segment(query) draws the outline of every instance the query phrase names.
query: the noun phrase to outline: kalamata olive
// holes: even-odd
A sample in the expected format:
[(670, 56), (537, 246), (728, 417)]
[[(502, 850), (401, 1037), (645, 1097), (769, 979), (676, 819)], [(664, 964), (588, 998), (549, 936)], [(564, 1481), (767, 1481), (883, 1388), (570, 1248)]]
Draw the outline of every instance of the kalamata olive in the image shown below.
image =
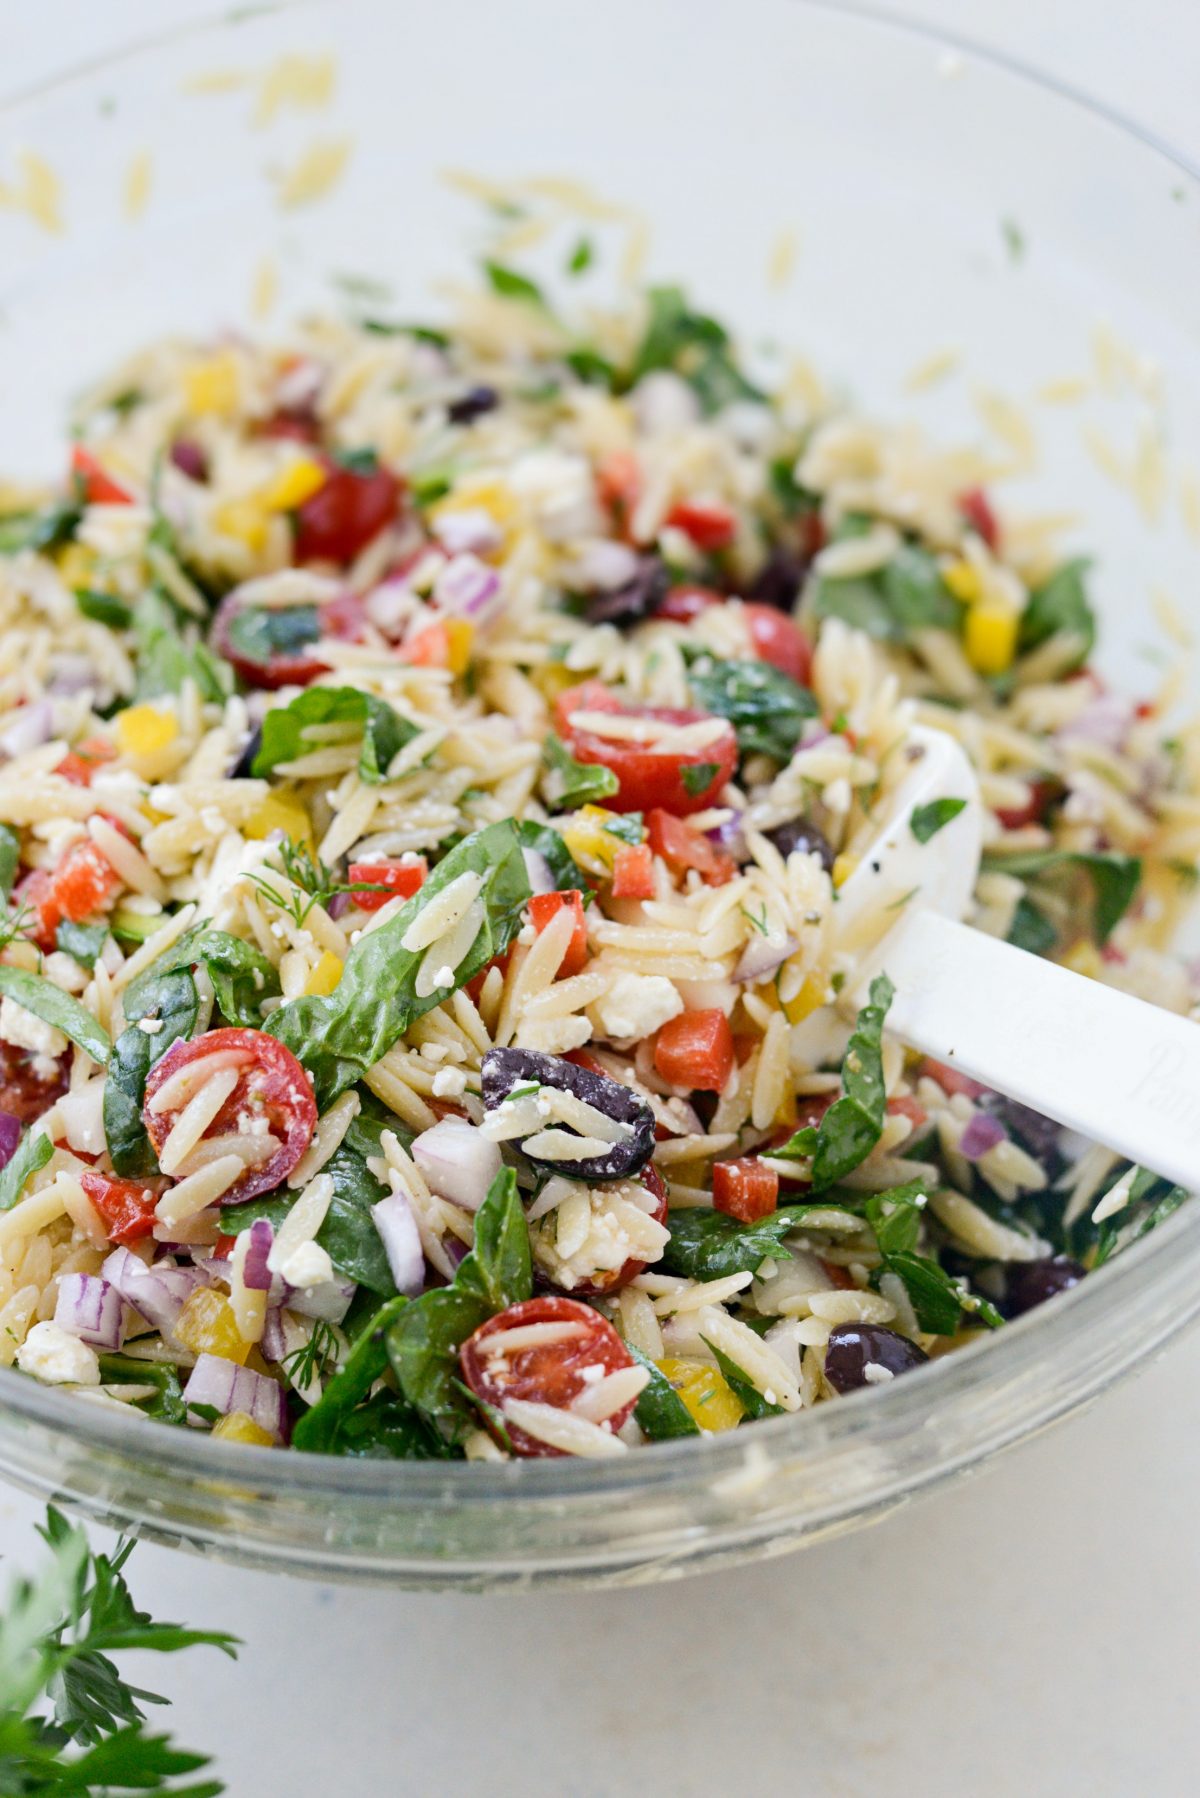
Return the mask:
[(252, 773), (252, 766), (262, 744), (262, 727), (260, 723), (254, 727), (241, 752), (229, 771), (227, 778), (235, 779), (250, 778)]
[(180, 438), (173, 443), (170, 450), (170, 458), (173, 465), (194, 482), (203, 483), (207, 481), (209, 469), (208, 458), (202, 446), (192, 440)]
[(817, 854), (822, 866), (827, 873), (831, 872), (835, 858), (834, 850), (818, 828), (801, 817), (786, 822), (765, 833), (784, 859), (794, 852)]
[[(826, 1378), (836, 1391), (843, 1394), (861, 1387), (885, 1382), (886, 1376), (898, 1377), (926, 1362), (929, 1358), (917, 1345), (898, 1333), (879, 1325), (847, 1323), (834, 1326), (830, 1332), (825, 1361)], [(884, 1378), (869, 1375), (868, 1369), (883, 1369)]]
[(567, 1123), (548, 1114), (544, 1123), (524, 1137), (514, 1139), (535, 1165), (572, 1178), (599, 1181), (636, 1177), (650, 1159), (656, 1142), (652, 1109), (627, 1087), (605, 1075), (598, 1074), (558, 1057), (516, 1048), (493, 1048), (485, 1054), (482, 1065), (482, 1097), (489, 1113), (497, 1109), (516, 1088), (548, 1088), (567, 1092), (615, 1122), (630, 1126), (630, 1134), (600, 1154), (576, 1160), (529, 1153), (525, 1144), (543, 1128), (578, 1133)]
[(1006, 1292), (1006, 1308), (1010, 1316), (1021, 1315), (1078, 1284), (1086, 1276), (1083, 1267), (1066, 1256), (1059, 1255), (1030, 1262), (1011, 1264), (1007, 1269)]
[(1007, 1127), (1036, 1159), (1048, 1163), (1059, 1154), (1061, 1126), (1053, 1120), (1020, 1103), (1001, 1094), (994, 1094), (981, 1101), (981, 1108), (988, 1111)]
[(656, 556), (641, 557), (637, 571), (625, 584), (614, 590), (594, 595), (588, 598), (586, 615), (590, 623), (624, 623), (637, 621), (654, 613), (666, 597), (671, 585), (670, 576), (664, 564)]
[(766, 562), (754, 579), (747, 593), (748, 598), (784, 611), (792, 611), (807, 573), (808, 560), (783, 546), (776, 546), (771, 551)]
[(481, 384), (472, 387), (447, 406), (447, 417), (454, 423), (468, 423), (494, 409), (499, 403), (499, 394), (492, 386)]

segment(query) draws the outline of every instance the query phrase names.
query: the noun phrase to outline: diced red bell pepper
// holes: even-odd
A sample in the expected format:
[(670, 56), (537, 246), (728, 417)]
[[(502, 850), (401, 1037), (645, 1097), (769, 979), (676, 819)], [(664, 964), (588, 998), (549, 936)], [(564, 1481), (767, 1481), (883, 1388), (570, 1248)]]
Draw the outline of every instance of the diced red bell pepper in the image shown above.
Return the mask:
[(674, 874), (681, 875), (692, 869), (696, 870), (706, 884), (717, 886), (725, 884), (737, 875), (737, 864), (732, 857), (716, 849), (705, 835), (665, 810), (654, 808), (645, 818), (649, 847), (665, 861)]
[(779, 1179), (777, 1172), (768, 1168), (757, 1157), (745, 1157), (730, 1161), (714, 1163), (712, 1185), (714, 1208), (744, 1223), (757, 1221), (769, 1215), (778, 1207)]
[(655, 893), (653, 853), (648, 843), (635, 846), (623, 846), (615, 856), (612, 873), (612, 895), (614, 899), (629, 899), (644, 900), (653, 898)]
[(963, 1094), (972, 1099), (977, 1099), (989, 1091), (986, 1085), (970, 1077), (947, 1064), (925, 1056), (920, 1065), (920, 1072), (936, 1081), (949, 1096)]
[(351, 894), (352, 901), (361, 911), (376, 912), (397, 896), (407, 899), (413, 897), (423, 884), (428, 872), (426, 860), (422, 857), (412, 862), (404, 863), (386, 859), (367, 862), (352, 862), (348, 869), (348, 879), (352, 886), (367, 883), (386, 889), (381, 891), (359, 891)]
[(711, 606), (726, 604), (727, 595), (711, 588), (690, 584), (682, 584), (671, 587), (656, 609), (655, 616), (681, 623), (689, 623)]
[(666, 515), (666, 524), (681, 531), (701, 550), (707, 553), (716, 552), (728, 546), (734, 539), (737, 523), (736, 516), (729, 507), (718, 501), (694, 500), (683, 500), (676, 503)]
[(812, 649), (806, 636), (790, 616), (769, 605), (748, 602), (743, 609), (754, 651), (758, 657), (804, 687), (809, 685), (812, 665)]
[(927, 1121), (928, 1115), (924, 1107), (911, 1095), (891, 1096), (886, 1105), (887, 1115), (907, 1117), (912, 1124), (914, 1134), (923, 1128)]
[(539, 935), (564, 907), (571, 911), (574, 919), (574, 927), (556, 977), (567, 978), (580, 972), (588, 958), (587, 931), (582, 894), (576, 889), (533, 895), (527, 907), (530, 920)]
[(47, 953), (54, 948), (58, 926), (62, 921), (78, 922), (107, 907), (120, 891), (121, 881), (100, 849), (88, 838), (77, 840), (68, 847), (54, 868), (34, 870), (21, 885), (19, 897), (37, 913), (36, 941)]
[(116, 752), (111, 742), (105, 738), (93, 737), (82, 742), (74, 749), (69, 751), (53, 770), (74, 785), (89, 787), (97, 769), (115, 758)]
[(624, 532), (640, 496), (641, 488), (641, 471), (636, 457), (631, 451), (612, 451), (598, 462), (595, 474), (596, 493), (600, 504), (611, 514), (618, 529)]
[(149, 1184), (102, 1173), (88, 1172), (80, 1175), (80, 1183), (87, 1197), (103, 1222), (111, 1242), (126, 1245), (150, 1235), (153, 1230), (155, 1219), (154, 1213), (159, 1195)]
[(736, 1062), (732, 1034), (728, 1018), (718, 1009), (685, 1012), (661, 1026), (655, 1039), (654, 1054), (655, 1066), (660, 1076), (670, 1084), (691, 1091), (708, 1091), (721, 1093)]
[(95, 454), (80, 444), (73, 444), (71, 452), (71, 470), (81, 487), (84, 499), (89, 504), (133, 504), (133, 495), (109, 475)]
[(982, 488), (976, 487), (962, 493), (958, 500), (959, 510), (971, 527), (993, 552), (998, 548), (1000, 534), (998, 521), (987, 496)]

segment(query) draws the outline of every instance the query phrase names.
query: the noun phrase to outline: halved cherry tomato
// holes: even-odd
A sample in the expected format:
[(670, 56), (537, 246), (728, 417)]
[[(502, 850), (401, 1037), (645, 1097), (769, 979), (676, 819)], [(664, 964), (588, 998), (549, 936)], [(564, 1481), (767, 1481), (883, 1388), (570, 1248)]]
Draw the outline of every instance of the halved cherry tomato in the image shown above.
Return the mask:
[(652, 850), (647, 843), (635, 846), (624, 846), (618, 850), (613, 863), (611, 892), (614, 899), (631, 899), (642, 900), (654, 898), (655, 889)]
[(247, 602), (234, 590), (220, 603), (211, 629), (214, 646), (250, 685), (274, 690), (286, 685), (306, 685), (328, 669), (328, 664), (312, 653), (312, 647), (323, 637), (353, 642), (361, 638), (365, 615), (362, 602), (356, 595), (341, 595), (320, 605), (300, 605), (267, 609)]
[(318, 560), (348, 564), (395, 518), (398, 513), (403, 486), (391, 471), (381, 466), (362, 474), (329, 459), (326, 483), (296, 510), (296, 555), (299, 562)]
[(812, 650), (807, 638), (790, 616), (768, 605), (748, 602), (742, 609), (756, 656), (804, 687), (809, 685), (812, 665)]
[[(458, 1354), (464, 1382), (481, 1401), (499, 1415), (499, 1426), (485, 1413), (488, 1427), (503, 1445), (502, 1424), (513, 1452), (522, 1457), (556, 1457), (565, 1453), (504, 1420), (504, 1403), (516, 1399), (552, 1406), (567, 1412), (591, 1384), (584, 1372), (598, 1366), (605, 1375), (635, 1366), (634, 1359), (611, 1324), (591, 1307), (566, 1297), (544, 1296), (514, 1304), (488, 1320), (464, 1342)], [(510, 1331), (545, 1324), (569, 1326), (572, 1333), (560, 1339), (503, 1352), (503, 1336)], [(609, 1418), (606, 1427), (616, 1432), (631, 1414), (635, 1400)]]
[[(156, 1154), (160, 1153), (183, 1107), (195, 1094), (189, 1087), (179, 1095), (178, 1102), (155, 1111), (154, 1098), (165, 1082), (189, 1066), (223, 1058), (212, 1070), (231, 1065), (237, 1069), (237, 1083), (205, 1133), (205, 1142), (228, 1135), (242, 1144), (257, 1137), (273, 1145), (260, 1162), (248, 1166), (221, 1198), (222, 1205), (237, 1203), (277, 1186), (296, 1165), (311, 1141), (318, 1115), (310, 1084), (296, 1056), (276, 1039), (260, 1031), (244, 1028), (221, 1028), (173, 1045), (151, 1070), (146, 1083), (143, 1121)], [(208, 1069), (199, 1069), (198, 1081), (208, 1078)]]
[(671, 587), (656, 609), (655, 616), (681, 623), (689, 623), (711, 606), (725, 604), (728, 596), (712, 588), (689, 584), (682, 584)]
[(960, 494), (958, 500), (959, 510), (972, 528), (991, 550), (996, 551), (999, 541), (999, 525), (987, 495), (982, 488), (975, 487)]
[(88, 1172), (80, 1175), (80, 1183), (87, 1197), (105, 1225), (110, 1242), (120, 1244), (129, 1244), (152, 1233), (155, 1221), (154, 1213), (160, 1194), (151, 1184), (97, 1172)]
[(565, 691), (555, 701), (556, 728), (577, 761), (608, 767), (618, 778), (618, 794), (608, 802), (617, 811), (648, 810), (657, 806), (680, 817), (701, 810), (713, 802), (733, 773), (737, 759), (737, 743), (733, 729), (722, 721), (723, 729), (701, 748), (682, 751), (658, 751), (653, 743), (639, 743), (626, 738), (605, 736), (602, 729), (574, 728), (570, 719), (580, 713), (591, 712), (681, 726), (704, 722), (709, 715), (697, 710), (627, 707), (600, 682), (592, 681)]
[(349, 863), (348, 877), (350, 884), (371, 883), (387, 890), (380, 891), (361, 891), (351, 894), (352, 901), (359, 909), (369, 912), (377, 911), (397, 896), (407, 899), (413, 897), (423, 884), (428, 872), (426, 859), (422, 857), (407, 864), (385, 859)]
[(717, 1008), (685, 1012), (661, 1026), (655, 1039), (654, 1059), (657, 1072), (669, 1084), (692, 1091), (722, 1091), (736, 1062), (731, 1027), (725, 1014)]
[(55, 1064), (54, 1074), (47, 1076), (37, 1070), (46, 1065), (46, 1057), (37, 1057), (36, 1062), (29, 1052), (0, 1039), (0, 1110), (26, 1123), (36, 1120), (68, 1087), (68, 1063), (65, 1057)]
[(698, 871), (706, 884), (717, 886), (725, 884), (737, 874), (737, 864), (732, 857), (716, 849), (707, 837), (682, 820), (656, 807), (648, 813), (646, 820), (648, 843), (654, 853), (660, 856), (674, 873), (682, 874), (691, 869)]
[(296, 410), (280, 410), (260, 422), (255, 428), (255, 435), (276, 440), (286, 440), (309, 444), (319, 444), (321, 434), (319, 421), (313, 413)]
[(82, 488), (83, 496), (87, 504), (130, 504), (134, 501), (131, 493), (109, 475), (95, 454), (80, 444), (73, 444), (71, 452), (71, 470)]
[(731, 1161), (714, 1163), (712, 1173), (713, 1204), (715, 1209), (746, 1223), (757, 1221), (771, 1214), (778, 1206), (779, 1176), (755, 1157), (743, 1157)]
[(666, 515), (666, 525), (681, 530), (700, 550), (711, 553), (726, 547), (734, 540), (737, 523), (736, 516), (729, 507), (718, 501), (684, 500), (676, 503)]
[(81, 838), (69, 846), (53, 869), (36, 869), (28, 875), (18, 888), (18, 898), (37, 914), (35, 941), (47, 953), (54, 948), (58, 926), (62, 921), (79, 922), (110, 905), (120, 891), (121, 881), (100, 849), (88, 838)]
[(821, 1265), (834, 1287), (843, 1290), (852, 1289), (854, 1283), (848, 1271), (844, 1268), (820, 1257)]
[(977, 1099), (989, 1091), (985, 1085), (950, 1066), (927, 1056), (921, 1060), (920, 1073), (933, 1078), (949, 1096), (963, 1094), (972, 1099)]
[[(596, 1280), (577, 1283), (572, 1290), (578, 1295), (597, 1296), (617, 1291), (645, 1271), (648, 1263), (630, 1256), (616, 1271), (601, 1275)], [(645, 1187), (655, 1202), (654, 1209), (650, 1214), (656, 1222), (665, 1225), (668, 1214), (668, 1188), (653, 1163), (647, 1163), (638, 1177), (638, 1182)], [(597, 1064), (593, 1071), (606, 1072)], [(575, 1055), (576, 1065), (583, 1065)]]
[(69, 751), (57, 765), (53, 771), (74, 784), (81, 786), (90, 786), (92, 778), (97, 769), (115, 758), (116, 750), (110, 741), (101, 737), (93, 737), (83, 741), (74, 749)]
[(582, 893), (576, 889), (533, 895), (527, 906), (530, 921), (539, 935), (564, 907), (572, 912), (574, 925), (564, 958), (558, 969), (558, 978), (568, 978), (580, 972), (588, 959), (587, 932)]
[(1046, 779), (1029, 781), (1029, 797), (1025, 804), (1016, 807), (998, 808), (995, 815), (1004, 828), (1014, 830), (1041, 822), (1045, 816), (1046, 808), (1054, 792), (1054, 783)]

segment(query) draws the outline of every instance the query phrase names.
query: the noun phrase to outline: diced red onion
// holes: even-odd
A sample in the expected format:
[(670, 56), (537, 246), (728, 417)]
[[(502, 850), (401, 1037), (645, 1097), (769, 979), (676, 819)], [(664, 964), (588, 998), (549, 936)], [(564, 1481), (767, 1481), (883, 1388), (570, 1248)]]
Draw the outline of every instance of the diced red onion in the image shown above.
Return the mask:
[(1101, 694), (1088, 702), (1075, 718), (1059, 728), (1058, 739), (1092, 743), (1115, 752), (1122, 750), (1133, 719), (1133, 708), (1129, 699), (1117, 694)]
[[(182, 1394), (186, 1405), (210, 1407), (223, 1415), (241, 1411), (280, 1441), (286, 1439), (287, 1413), (283, 1390), (275, 1380), (227, 1359), (204, 1353), (198, 1357)], [(189, 1416), (188, 1422), (202, 1428), (205, 1420)]]
[(248, 1243), (242, 1268), (242, 1282), (248, 1290), (270, 1292), (272, 1276), (266, 1262), (275, 1238), (273, 1228), (268, 1219), (258, 1218), (249, 1226)]
[(412, 1155), (432, 1191), (472, 1212), (478, 1209), (501, 1166), (500, 1148), (465, 1119), (447, 1117), (417, 1137), (412, 1144)]
[(49, 741), (53, 734), (53, 713), (51, 701), (44, 699), (20, 708), (13, 721), (0, 736), (0, 749), (13, 758), (34, 749)]
[(598, 538), (584, 545), (573, 563), (570, 576), (572, 584), (585, 592), (614, 592), (632, 582), (639, 574), (640, 562), (638, 554), (631, 546), (612, 539)]
[(459, 557), (469, 553), (486, 554), (500, 547), (503, 542), (503, 531), (492, 514), (482, 507), (472, 507), (446, 512), (434, 521), (434, 536), (451, 557)]
[(54, 1321), (62, 1330), (99, 1349), (114, 1351), (120, 1348), (122, 1342), (124, 1301), (116, 1286), (101, 1276), (72, 1273), (62, 1277), (59, 1283)]
[(469, 553), (454, 556), (439, 573), (434, 584), (433, 599), (441, 610), (476, 619), (495, 609), (500, 596), (500, 579), (497, 572)]
[(74, 696), (95, 685), (97, 677), (94, 665), (90, 659), (81, 655), (65, 653), (55, 657), (51, 673), (47, 682), (47, 691), (57, 696)]
[(356, 1282), (335, 1276), (310, 1288), (288, 1288), (284, 1302), (289, 1310), (297, 1315), (339, 1324), (348, 1311), (356, 1289)]
[(329, 917), (336, 920), (352, 909), (355, 903), (354, 895), (345, 891), (338, 891), (327, 901), (326, 909)]
[(0, 1111), (0, 1170), (8, 1164), (18, 1145), (21, 1134), (21, 1124), (19, 1119), (9, 1113)]
[(639, 428), (645, 435), (683, 431), (694, 425), (700, 417), (700, 407), (695, 392), (679, 375), (669, 371), (653, 371), (644, 376), (637, 384), (630, 397)]
[(740, 860), (746, 855), (746, 848), (743, 817), (740, 813), (734, 812), (719, 824), (706, 831), (706, 835), (716, 848)]
[(122, 1246), (114, 1250), (101, 1266), (101, 1276), (115, 1286), (122, 1299), (163, 1334), (170, 1334), (186, 1301), (198, 1287), (206, 1284), (206, 1276), (198, 1267), (168, 1267), (162, 1264), (147, 1266), (127, 1248)]
[(267, 1308), (264, 1320), (263, 1331), (260, 1343), (261, 1352), (268, 1361), (281, 1362), (288, 1351), (280, 1306)]
[(1003, 1126), (993, 1115), (977, 1110), (966, 1125), (958, 1144), (959, 1150), (968, 1161), (975, 1161), (1007, 1139), (1007, 1134)]
[(368, 618), (386, 637), (395, 638), (401, 636), (412, 618), (420, 602), (413, 590), (404, 578), (389, 578), (378, 585), (365, 597), (364, 608)]
[(410, 1203), (403, 1194), (394, 1191), (371, 1207), (371, 1216), (386, 1251), (389, 1267), (398, 1292), (414, 1298), (422, 1291), (425, 1283), (425, 1261), (419, 1233)]
[(206, 482), (208, 475), (208, 458), (203, 448), (193, 440), (182, 438), (173, 443), (170, 450), (170, 459), (174, 466), (189, 479), (198, 483)]
[(764, 978), (772, 973), (795, 952), (797, 944), (789, 937), (780, 937), (754, 930), (733, 972), (732, 978), (736, 982), (748, 982)]
[(539, 851), (527, 847), (521, 849), (528, 881), (532, 894), (545, 894), (557, 890), (557, 883), (546, 857)]

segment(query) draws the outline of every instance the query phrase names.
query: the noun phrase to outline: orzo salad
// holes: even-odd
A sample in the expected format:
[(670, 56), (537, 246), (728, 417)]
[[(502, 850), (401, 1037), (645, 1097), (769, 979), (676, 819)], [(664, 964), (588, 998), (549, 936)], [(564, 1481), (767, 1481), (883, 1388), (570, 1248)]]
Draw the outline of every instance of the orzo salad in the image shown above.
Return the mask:
[[(1161, 702), (1115, 694), (1094, 672), (1086, 566), (996, 498), (996, 458), (825, 408), (798, 371), (764, 389), (719, 323), (664, 286), (574, 327), (517, 271), (495, 264), (444, 325), (306, 322), (278, 343), (164, 341), (141, 352), (89, 394), (73, 423), (69, 470), (55, 492), (0, 494), (0, 868), (7, 909), (0, 965), (0, 1362), (98, 1403), (240, 1442), (371, 1457), (615, 1456), (663, 1438), (719, 1432), (893, 1381), (1072, 1286), (1179, 1204), (1183, 1194), (892, 1038), (886, 975), (845, 1015), (857, 970), (838, 938), (838, 890), (859, 862), (919, 720), (952, 733), (975, 762), (988, 817), (973, 923), (1181, 1013), (1197, 1002), (1194, 975), (1167, 950), (1200, 847), (1200, 737), (1163, 728)], [(952, 820), (934, 806), (919, 820), (925, 841)]]

